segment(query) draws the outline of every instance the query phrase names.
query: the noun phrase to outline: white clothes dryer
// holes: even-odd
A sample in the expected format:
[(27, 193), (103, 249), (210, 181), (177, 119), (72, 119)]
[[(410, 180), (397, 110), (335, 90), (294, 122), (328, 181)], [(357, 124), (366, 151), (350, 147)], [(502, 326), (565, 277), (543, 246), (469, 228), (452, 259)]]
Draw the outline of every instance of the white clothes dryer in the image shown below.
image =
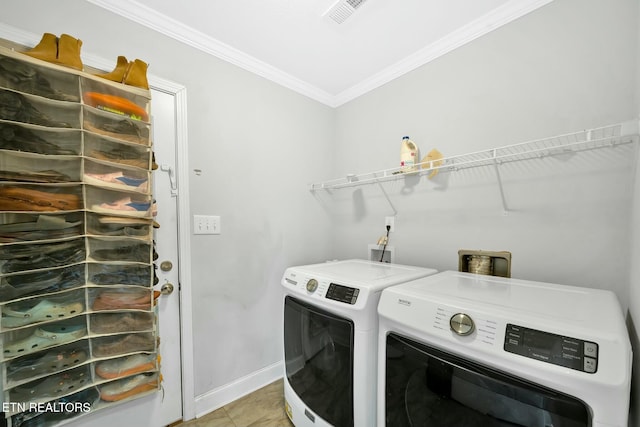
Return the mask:
[(347, 260), (287, 268), (282, 279), (284, 290), (284, 355), (285, 365), (284, 380), (285, 406), (288, 416), (297, 427), (308, 426), (370, 427), (375, 425), (376, 413), (377, 340), (378, 334), (377, 306), (381, 291), (386, 287), (437, 273), (432, 269), (360, 260)]
[(382, 293), (379, 305), (379, 353), (378, 426), (498, 427), (507, 426), (550, 427), (627, 427), (629, 407), (632, 354), (624, 319), (617, 297), (608, 291), (448, 271), (386, 289)]

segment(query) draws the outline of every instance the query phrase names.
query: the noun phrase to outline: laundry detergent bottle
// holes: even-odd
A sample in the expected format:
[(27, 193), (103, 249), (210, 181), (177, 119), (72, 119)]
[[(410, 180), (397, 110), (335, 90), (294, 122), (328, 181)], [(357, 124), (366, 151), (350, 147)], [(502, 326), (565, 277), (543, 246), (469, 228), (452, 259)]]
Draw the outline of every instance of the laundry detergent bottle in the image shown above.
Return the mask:
[(418, 170), (416, 163), (418, 163), (418, 149), (415, 143), (410, 140), (409, 136), (404, 136), (402, 140), (400, 154), (400, 164), (402, 172), (414, 172)]

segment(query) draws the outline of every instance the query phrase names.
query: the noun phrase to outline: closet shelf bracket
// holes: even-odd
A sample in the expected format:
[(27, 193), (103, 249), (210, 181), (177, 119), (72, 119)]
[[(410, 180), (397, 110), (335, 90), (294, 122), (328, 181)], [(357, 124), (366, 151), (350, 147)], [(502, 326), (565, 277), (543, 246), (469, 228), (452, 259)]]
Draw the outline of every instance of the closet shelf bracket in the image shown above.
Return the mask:
[(493, 164), (497, 180), (498, 187), (501, 199), (503, 210), (503, 214), (504, 216), (508, 215), (509, 211), (507, 204), (504, 190), (501, 176), (499, 168), (500, 163), (501, 163), (497, 156), (498, 156), (497, 149), (493, 149)]

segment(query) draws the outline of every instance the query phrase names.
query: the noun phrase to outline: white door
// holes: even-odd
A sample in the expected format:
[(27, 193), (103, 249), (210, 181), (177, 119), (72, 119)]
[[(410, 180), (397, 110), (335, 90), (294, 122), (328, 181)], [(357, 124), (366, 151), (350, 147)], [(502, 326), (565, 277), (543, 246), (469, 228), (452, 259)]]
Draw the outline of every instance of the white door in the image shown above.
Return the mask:
[[(162, 295), (158, 300), (158, 307), (161, 366), (161, 372), (163, 377), (162, 388), (160, 392), (88, 414), (67, 425), (73, 426), (112, 427), (128, 426), (149, 427), (165, 426), (182, 419), (181, 339), (180, 334), (180, 305), (178, 247), (178, 209), (175, 177), (176, 165), (176, 108), (174, 95), (156, 90), (152, 90), (153, 151), (159, 168), (153, 172), (154, 194), (158, 209), (156, 220), (161, 226), (153, 231), (158, 255), (156, 262), (159, 281), (155, 289), (160, 290), (163, 285), (171, 284), (174, 288), (173, 293)], [(167, 271), (162, 270), (162, 264)]]

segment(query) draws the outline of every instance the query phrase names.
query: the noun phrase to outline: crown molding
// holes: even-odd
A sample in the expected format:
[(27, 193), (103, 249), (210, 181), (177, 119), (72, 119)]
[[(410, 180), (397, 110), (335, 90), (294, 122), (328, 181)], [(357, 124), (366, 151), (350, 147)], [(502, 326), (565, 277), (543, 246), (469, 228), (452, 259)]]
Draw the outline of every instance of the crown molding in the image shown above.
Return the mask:
[(371, 91), (405, 74), (440, 57), (451, 51), (468, 43), (541, 7), (555, 0), (511, 0), (500, 7), (462, 27), (430, 45), (420, 50), (346, 90), (334, 97), (333, 106), (337, 107)]
[[(333, 95), (321, 89), (200, 32), (133, 0), (86, 0), (93, 4), (181, 42), (274, 82), (326, 105), (335, 108), (363, 95), (484, 35), (555, 0), (511, 0), (501, 6), (432, 44), (403, 59), (337, 95)], [(0, 36), (25, 45), (32, 45), (37, 42), (32, 34), (5, 25), (0, 22)], [(98, 68), (107, 69), (112, 65), (95, 56), (87, 61)]]
[(179, 41), (194, 48), (202, 51), (281, 85), (324, 104), (330, 105), (333, 99), (332, 95), (289, 74), (260, 60), (200, 32), (133, 0), (86, 0), (91, 3)]

